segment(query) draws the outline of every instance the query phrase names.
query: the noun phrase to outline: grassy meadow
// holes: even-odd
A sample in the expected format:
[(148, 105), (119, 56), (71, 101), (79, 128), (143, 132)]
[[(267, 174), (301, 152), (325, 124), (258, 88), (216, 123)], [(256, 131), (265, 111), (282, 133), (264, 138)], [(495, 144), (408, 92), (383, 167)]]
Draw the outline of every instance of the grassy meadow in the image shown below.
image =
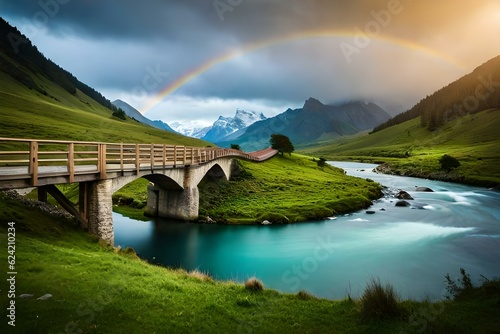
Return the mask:
[[(381, 187), (373, 181), (346, 176), (342, 170), (328, 165), (321, 167), (312, 158), (295, 154), (285, 156), (279, 155), (265, 162), (257, 163), (240, 161), (240, 173), (230, 181), (214, 182), (207, 178), (200, 183), (200, 215), (209, 216), (218, 222), (237, 223), (255, 223), (268, 220), (274, 223), (279, 223), (303, 221), (319, 219), (357, 210), (368, 207), (373, 200), (381, 196)], [(136, 208), (146, 201), (147, 197), (146, 188), (148, 180), (140, 179), (122, 188), (114, 194), (114, 200), (129, 203)], [(116, 207), (116, 211), (128, 215), (141, 216), (143, 212), (131, 212), (130, 208)]]
[(75, 95), (71, 95), (57, 85), (45, 79), (33, 75), (39, 86), (49, 93), (45, 95), (27, 88), (0, 71), (0, 82), (2, 82), (0, 89), (0, 137), (54, 140), (61, 140), (138, 143), (162, 143), (195, 146), (205, 146), (210, 144), (200, 140), (164, 131), (145, 125), (129, 118), (122, 120), (112, 116), (112, 112), (79, 91)]
[[(16, 328), (8, 327), (6, 317), (0, 323), (0, 332), (31, 333), (186, 333), (284, 333), (492, 333), (500, 327), (500, 311), (498, 304), (500, 297), (500, 286), (495, 282), (471, 291), (461, 299), (431, 303), (427, 301), (395, 301), (386, 315), (365, 315), (367, 306), (379, 310), (378, 302), (384, 303), (386, 294), (375, 289), (375, 300), (366, 293), (365, 299), (332, 301), (316, 298), (305, 292), (294, 294), (282, 294), (272, 290), (254, 291), (237, 282), (218, 282), (201, 273), (169, 269), (149, 264), (139, 259), (131, 249), (116, 249), (105, 245), (78, 229), (75, 222), (53, 217), (37, 209), (28, 209), (0, 192), (0, 242), (3, 253), (7, 254), (7, 230), (9, 222), (15, 222), (16, 254)], [(7, 305), (7, 281), (2, 279), (0, 300), (2, 305)], [(35, 300), (46, 294), (52, 294), (48, 300)], [(20, 294), (33, 294), (32, 298), (20, 298)]]
[[(312, 146), (301, 150), (301, 153), (324, 157), (330, 160), (350, 160), (380, 163), (386, 163), (392, 172), (403, 175), (446, 180), (490, 187), (500, 184), (500, 137), (497, 132), (500, 127), (500, 109), (490, 109), (477, 114), (459, 118), (432, 132), (420, 126), (419, 118), (400, 124), (372, 134), (365, 133), (352, 137), (331, 141), (319, 142)], [(448, 173), (440, 170), (440, 165), (438, 161), (445, 153), (459, 159), (461, 166)]]

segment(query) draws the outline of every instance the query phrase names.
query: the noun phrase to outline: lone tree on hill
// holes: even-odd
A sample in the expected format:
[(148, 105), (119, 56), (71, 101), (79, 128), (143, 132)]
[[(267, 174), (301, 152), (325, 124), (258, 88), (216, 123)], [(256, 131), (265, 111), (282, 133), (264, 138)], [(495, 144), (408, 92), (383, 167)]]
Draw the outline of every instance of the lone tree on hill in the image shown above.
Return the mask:
[(241, 148), (239, 144), (232, 144), (230, 145), (231, 149), (240, 150), (241, 152)]
[(282, 155), (285, 153), (289, 153), (290, 156), (293, 151), (294, 151), (294, 147), (288, 137), (280, 134), (272, 134), (270, 139), (270, 143), (273, 149), (275, 149), (279, 151)]
[(439, 159), (439, 161), (441, 165), (441, 169), (447, 171), (445, 172), (449, 172), (454, 168), (456, 168), (460, 166), (461, 165), (459, 161), (455, 158), (446, 154)]

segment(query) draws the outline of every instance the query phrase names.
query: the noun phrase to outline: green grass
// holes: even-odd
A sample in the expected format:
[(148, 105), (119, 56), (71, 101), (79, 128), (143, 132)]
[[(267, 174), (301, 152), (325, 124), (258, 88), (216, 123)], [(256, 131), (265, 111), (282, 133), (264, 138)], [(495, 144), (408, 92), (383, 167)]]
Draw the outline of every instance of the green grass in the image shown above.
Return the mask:
[[(362, 320), (360, 302), (351, 300), (333, 301), (314, 298), (304, 292), (290, 296), (266, 289), (257, 293), (246, 289), (242, 283), (213, 281), (198, 273), (191, 274), (181, 270), (173, 270), (151, 265), (139, 259), (130, 249), (120, 250), (104, 245), (77, 228), (74, 222), (56, 219), (36, 209), (28, 209), (0, 193), (0, 237), (2, 254), (7, 257), (7, 223), (13, 221), (16, 229), (16, 333), (51, 333), (72, 332), (93, 333), (215, 333), (238, 332), (271, 333), (393, 333), (408, 332), (439, 333), (492, 333), (500, 328), (500, 310), (497, 303), (500, 297), (499, 286), (477, 289), (464, 300), (438, 303), (407, 301), (398, 303), (404, 316), (385, 320)], [(3, 279), (1, 284), (0, 305), (7, 305), (7, 281)], [(5, 315), (0, 323), (0, 332), (12, 332)], [(34, 299), (48, 293), (54, 296), (44, 302)], [(22, 299), (19, 294), (34, 294), (34, 298)]]
[[(320, 142), (315, 146), (303, 149), (302, 153), (323, 157), (333, 160), (350, 160), (381, 163), (387, 163), (394, 172), (401, 175), (416, 176), (437, 179), (443, 179), (457, 182), (487, 186), (494, 186), (500, 184), (500, 137), (497, 132), (500, 127), (500, 109), (485, 110), (478, 114), (457, 119), (433, 132), (421, 127), (418, 118), (373, 134), (362, 134), (329, 142)], [(438, 161), (445, 153), (460, 160), (461, 166), (449, 173), (440, 170), (440, 165)]]
[(205, 146), (210, 144), (208, 142), (171, 133), (141, 124), (130, 118), (124, 121), (112, 116), (112, 112), (79, 91), (74, 95), (70, 94), (55, 84), (34, 74), (32, 76), (42, 88), (48, 92), (47, 97), (34, 90), (29, 90), (6, 74), (0, 71), (0, 119), (1, 117), (0, 128), (1, 137), (40, 139), (110, 142), (141, 143), (162, 143), (195, 146)]
[[(274, 223), (282, 221), (296, 222), (320, 219), (338, 214), (365, 208), (371, 204), (371, 200), (380, 197), (380, 186), (376, 183), (363, 179), (346, 176), (342, 170), (330, 166), (320, 167), (309, 157), (294, 154), (275, 157), (263, 163), (240, 162), (242, 173), (231, 181), (211, 182), (207, 179), (202, 181), (199, 186), (200, 194), (200, 215), (209, 216), (219, 222), (247, 224), (260, 222), (266, 219)], [(148, 181), (140, 178), (116, 192), (113, 196), (116, 202), (120, 199), (131, 199), (135, 202), (144, 201), (147, 197), (146, 188)], [(128, 214), (134, 213), (129, 209)]]

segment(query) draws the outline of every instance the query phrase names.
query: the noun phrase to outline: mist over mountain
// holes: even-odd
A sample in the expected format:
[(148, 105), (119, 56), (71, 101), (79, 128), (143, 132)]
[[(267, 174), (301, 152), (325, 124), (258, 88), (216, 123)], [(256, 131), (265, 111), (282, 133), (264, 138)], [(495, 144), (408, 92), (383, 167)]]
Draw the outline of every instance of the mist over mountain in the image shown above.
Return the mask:
[(168, 124), (160, 120), (151, 120), (143, 115), (136, 109), (127, 103), (119, 99), (116, 100), (111, 103), (118, 108), (120, 108), (130, 117), (140, 122), (165, 131), (175, 132)]
[(369, 130), (389, 119), (390, 115), (377, 105), (373, 103), (358, 101), (349, 102), (339, 105), (326, 105), (314, 98), (309, 98), (301, 109), (288, 109), (283, 113), (271, 118), (254, 123), (244, 130), (239, 130), (239, 136), (229, 135), (215, 143), (226, 146), (232, 143), (238, 144), (245, 150), (256, 150), (269, 146), (269, 139), (271, 134), (278, 133), (288, 136), (295, 145), (303, 146), (319, 139), (332, 139), (347, 135), (355, 134), (362, 131)]

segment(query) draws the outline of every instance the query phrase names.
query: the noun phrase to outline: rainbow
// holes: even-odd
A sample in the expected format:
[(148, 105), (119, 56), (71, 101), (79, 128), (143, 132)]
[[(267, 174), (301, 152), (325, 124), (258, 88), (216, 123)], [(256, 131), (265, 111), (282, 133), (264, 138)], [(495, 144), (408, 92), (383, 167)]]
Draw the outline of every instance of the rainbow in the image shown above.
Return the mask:
[[(166, 97), (171, 94), (190, 81), (217, 65), (236, 58), (262, 49), (280, 44), (309, 39), (330, 38), (355, 38), (356, 34), (352, 31), (344, 30), (322, 30), (318, 31), (307, 31), (293, 34), (283, 37), (263, 40), (245, 45), (243, 47), (230, 51), (215, 58), (211, 59), (197, 67), (192, 69), (176, 80), (164, 88), (148, 101), (141, 111), (144, 114)], [(420, 53), (445, 62), (461, 70), (465, 70), (465, 66), (450, 56), (409, 40), (383, 35), (374, 36), (370, 39), (383, 42)]]

